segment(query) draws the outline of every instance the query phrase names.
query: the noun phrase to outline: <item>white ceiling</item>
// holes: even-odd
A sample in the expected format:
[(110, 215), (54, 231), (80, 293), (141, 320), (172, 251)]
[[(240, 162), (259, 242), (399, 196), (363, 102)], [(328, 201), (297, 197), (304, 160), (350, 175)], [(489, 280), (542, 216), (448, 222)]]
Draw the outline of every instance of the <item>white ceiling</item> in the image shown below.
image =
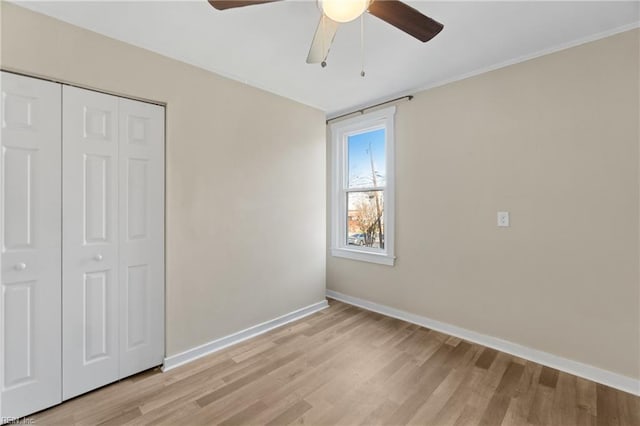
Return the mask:
[(331, 116), (377, 102), (473, 74), (636, 26), (640, 20), (640, 1), (564, 2), (551, 1), (453, 2), (407, 1), (412, 6), (445, 25), (444, 30), (426, 45), (372, 16), (365, 16), (365, 78), (360, 77), (360, 21), (341, 25), (325, 68), (304, 62), (320, 13), (314, 0), (290, 1), (219, 11), (204, 1), (97, 2), (17, 2), (21, 6), (194, 65), (321, 109)]

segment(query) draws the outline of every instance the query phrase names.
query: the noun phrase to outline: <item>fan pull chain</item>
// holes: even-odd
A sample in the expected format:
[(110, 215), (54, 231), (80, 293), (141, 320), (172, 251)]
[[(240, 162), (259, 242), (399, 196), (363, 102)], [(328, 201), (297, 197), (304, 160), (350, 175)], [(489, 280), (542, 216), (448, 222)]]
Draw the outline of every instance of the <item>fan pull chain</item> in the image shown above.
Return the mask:
[[(324, 56), (324, 52), (326, 52), (326, 45), (325, 47), (326, 39), (326, 17), (324, 13), (323, 13), (321, 18), (322, 32), (322, 51)], [(321, 67), (324, 68), (326, 67), (326, 63), (325, 58), (323, 58), (321, 63)]]
[(364, 16), (364, 12), (361, 16), (361, 29), (360, 33), (361, 39), (361, 74), (360, 72), (361, 77), (365, 77), (364, 64)]

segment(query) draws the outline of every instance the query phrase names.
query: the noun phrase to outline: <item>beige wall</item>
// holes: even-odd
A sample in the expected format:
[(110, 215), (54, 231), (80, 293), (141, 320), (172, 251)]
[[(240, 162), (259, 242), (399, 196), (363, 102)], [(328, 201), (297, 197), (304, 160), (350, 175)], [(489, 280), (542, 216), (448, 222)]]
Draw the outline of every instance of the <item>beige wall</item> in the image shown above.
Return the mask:
[(324, 114), (320, 111), (161, 56), (23, 9), (3, 2), (1, 28), (2, 41), (0, 63), (3, 68), (39, 75), (126, 95), (166, 102), (167, 198), (166, 234), (167, 278), (167, 353), (171, 355), (322, 300), (325, 292), (325, 139)]
[[(639, 201), (639, 31), (635, 30), (420, 93), (411, 102), (399, 104), (396, 117), (397, 208), (396, 213), (396, 267), (389, 267), (329, 257), (327, 268), (327, 287), (333, 290), (480, 332), (635, 378), (640, 378)], [(512, 227), (496, 228), (496, 212), (510, 210)]]

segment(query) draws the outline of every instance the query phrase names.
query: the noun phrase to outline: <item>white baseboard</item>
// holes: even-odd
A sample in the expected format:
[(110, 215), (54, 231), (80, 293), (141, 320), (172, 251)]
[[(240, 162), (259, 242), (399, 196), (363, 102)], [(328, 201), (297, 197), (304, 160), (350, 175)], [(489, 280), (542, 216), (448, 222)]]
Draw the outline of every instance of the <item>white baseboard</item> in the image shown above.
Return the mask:
[(332, 290), (327, 290), (327, 297), (391, 317), (415, 324), (494, 349), (562, 371), (636, 395), (640, 396), (640, 380), (621, 375), (616, 373), (521, 345), (421, 316), (355, 297), (346, 295)]
[(165, 358), (162, 369), (163, 371), (167, 371), (205, 356), (264, 333), (276, 328), (305, 317), (328, 307), (328, 301), (324, 300), (316, 303), (246, 329), (201, 345), (180, 353)]

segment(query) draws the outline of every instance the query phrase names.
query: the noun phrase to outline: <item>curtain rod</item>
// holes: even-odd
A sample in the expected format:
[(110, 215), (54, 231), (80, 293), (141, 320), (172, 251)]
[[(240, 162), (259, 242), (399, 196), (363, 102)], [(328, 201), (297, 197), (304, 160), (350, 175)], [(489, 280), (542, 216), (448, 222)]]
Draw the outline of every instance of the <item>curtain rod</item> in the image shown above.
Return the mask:
[(329, 122), (352, 115), (357, 113), (364, 114), (364, 112), (374, 108), (388, 104), (397, 102), (405, 99), (408, 101), (412, 100), (415, 97), (412, 95), (407, 95), (393, 99), (376, 104), (363, 108), (347, 113), (326, 120), (326, 124), (329, 124)]

